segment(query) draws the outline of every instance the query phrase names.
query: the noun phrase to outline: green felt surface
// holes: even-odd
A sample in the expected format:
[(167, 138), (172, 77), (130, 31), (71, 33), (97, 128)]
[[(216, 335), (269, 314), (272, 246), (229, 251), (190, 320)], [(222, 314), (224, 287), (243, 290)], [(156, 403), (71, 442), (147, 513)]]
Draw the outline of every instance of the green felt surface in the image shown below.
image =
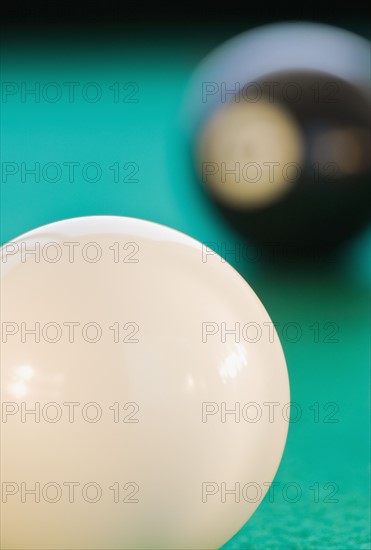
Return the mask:
[[(81, 88), (88, 82), (99, 83), (103, 96), (96, 104), (79, 99), (70, 103), (66, 94), (58, 102), (23, 100), (17, 94), (2, 103), (2, 162), (31, 165), (38, 161), (42, 167), (49, 163), (98, 163), (102, 171), (101, 180), (94, 183), (85, 180), (79, 167), (74, 182), (69, 182), (66, 170), (57, 182), (34, 181), (32, 175), (1, 177), (1, 241), (5, 242), (40, 225), (71, 217), (101, 214), (124, 215), (152, 220), (178, 229), (204, 242), (226, 243), (230, 248), (239, 239), (225, 224), (200, 190), (193, 176), (179, 114), (189, 76), (200, 58), (218, 43), (219, 35), (193, 37), (186, 33), (162, 37), (134, 34), (120, 41), (61, 42), (52, 47), (40, 41), (34, 44), (11, 37), (5, 39), (2, 77), (4, 82), (49, 83), (79, 82)], [(317, 265), (308, 270), (291, 265), (286, 269), (259, 261), (230, 259), (258, 294), (278, 327), (288, 364), (292, 399), (301, 407), (302, 419), (290, 425), (288, 441), (276, 479), (279, 484), (272, 503), (267, 497), (248, 523), (225, 545), (225, 549), (310, 549), (369, 548), (369, 458), (369, 442), (370, 292), (369, 233), (365, 232), (347, 246), (342, 256), (322, 267)], [(127, 82), (135, 82), (137, 103), (116, 103), (110, 86), (120, 83), (121, 93), (129, 93), (123, 88)], [(122, 177), (130, 175), (124, 163), (137, 163), (136, 182), (114, 181), (113, 163), (119, 163)], [(303, 335), (294, 343), (292, 333), (282, 334), (282, 328), (288, 323), (296, 323)], [(294, 484), (303, 492), (297, 503), (286, 484)]]

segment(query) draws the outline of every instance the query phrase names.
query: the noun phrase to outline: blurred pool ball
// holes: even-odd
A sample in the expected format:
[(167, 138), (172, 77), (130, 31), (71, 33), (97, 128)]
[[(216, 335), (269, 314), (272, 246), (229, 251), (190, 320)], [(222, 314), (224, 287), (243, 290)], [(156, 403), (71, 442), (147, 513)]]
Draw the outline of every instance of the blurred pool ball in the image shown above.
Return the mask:
[[(370, 218), (371, 191), (370, 162), (369, 91), (364, 61), (368, 42), (348, 32), (319, 25), (287, 24), (271, 26), (255, 32), (255, 39), (250, 32), (221, 48), (201, 67), (205, 77), (203, 84), (204, 99), (212, 99), (209, 106), (205, 100), (194, 141), (197, 173), (205, 188), (229, 223), (250, 242), (269, 252), (280, 250), (285, 254), (304, 257), (326, 254), (365, 226)], [(250, 79), (244, 82), (241, 67), (242, 61), (248, 68), (251, 51), (255, 55)], [(313, 43), (328, 44), (313, 56)], [(273, 61), (269, 60), (268, 42), (271, 46), (276, 45)], [(245, 40), (246, 57), (241, 56)], [(258, 76), (260, 59), (263, 73)], [(223, 82), (223, 66), (227, 75)], [(298, 51), (302, 53), (299, 64)]]

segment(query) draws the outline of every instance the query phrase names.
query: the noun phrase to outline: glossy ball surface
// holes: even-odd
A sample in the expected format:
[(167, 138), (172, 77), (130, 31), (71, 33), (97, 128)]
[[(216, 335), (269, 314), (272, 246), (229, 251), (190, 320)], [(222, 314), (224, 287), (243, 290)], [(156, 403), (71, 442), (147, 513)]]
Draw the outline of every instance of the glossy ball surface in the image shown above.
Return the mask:
[[(136, 548), (206, 549), (221, 547), (247, 520), (259, 504), (275, 474), (283, 452), (288, 424), (281, 410), (290, 400), (286, 363), (276, 332), (267, 329), (270, 318), (254, 292), (236, 271), (196, 241), (167, 227), (135, 219), (103, 216), (72, 219), (48, 225), (25, 234), (2, 248), (1, 304), (2, 336), (1, 396), (2, 400), (2, 511), (1, 546), (10, 549), (109, 549)], [(281, 408), (272, 421), (266, 402), (278, 402)], [(240, 484), (239, 498), (224, 491)], [(254, 482), (260, 493), (253, 487), (242, 493), (244, 485)], [(240, 327), (234, 335), (225, 330)]]

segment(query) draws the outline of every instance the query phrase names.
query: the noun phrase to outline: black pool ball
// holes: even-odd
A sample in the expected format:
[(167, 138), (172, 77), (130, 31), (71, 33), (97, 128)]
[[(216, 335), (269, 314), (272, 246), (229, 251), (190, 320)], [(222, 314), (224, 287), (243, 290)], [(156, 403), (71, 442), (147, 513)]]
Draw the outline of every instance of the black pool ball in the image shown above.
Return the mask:
[[(370, 218), (371, 193), (370, 160), (369, 93), (366, 64), (369, 48), (367, 41), (348, 32), (321, 25), (285, 24), (252, 31), (221, 48), (202, 66), (196, 81), (203, 89), (204, 104), (193, 134), (195, 164), (199, 178), (223, 215), (234, 228), (251, 242), (269, 251), (281, 248), (285, 254), (309, 256), (328, 253), (365, 226)], [(204, 80), (199, 81), (203, 71)]]

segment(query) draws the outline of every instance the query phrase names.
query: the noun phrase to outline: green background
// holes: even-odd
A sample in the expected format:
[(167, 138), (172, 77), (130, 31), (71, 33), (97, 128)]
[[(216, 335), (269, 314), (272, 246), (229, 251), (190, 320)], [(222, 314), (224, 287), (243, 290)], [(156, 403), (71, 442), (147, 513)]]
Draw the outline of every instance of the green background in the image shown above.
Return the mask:
[[(2, 122), (1, 239), (2, 243), (36, 227), (62, 219), (91, 215), (123, 215), (155, 221), (180, 230), (203, 242), (225, 243), (231, 249), (239, 239), (220, 218), (195, 180), (189, 156), (189, 144), (183, 130), (180, 112), (190, 74), (203, 56), (231, 33), (226, 28), (207, 33), (179, 29), (172, 31), (145, 29), (113, 35), (74, 38), (49, 36), (30, 39), (11, 34), (5, 36), (3, 48), (2, 80), (16, 85), (54, 82), (65, 91), (58, 102), (21, 98), (21, 93), (1, 99)], [(250, 520), (224, 548), (229, 549), (348, 548), (369, 549), (370, 429), (369, 417), (370, 317), (370, 234), (366, 232), (345, 247), (343, 253), (321, 265), (299, 266), (292, 263), (285, 267), (255, 259), (228, 258), (258, 294), (278, 328), (288, 365), (292, 400), (300, 406), (301, 419), (291, 423), (286, 449), (275, 481), (279, 484), (275, 490), (273, 502), (267, 497)], [(79, 162), (73, 182), (69, 182), (66, 168), (57, 182), (37, 180), (28, 174), (22, 182), (21, 172), (7, 178), (4, 172), (11, 163), (31, 165), (38, 162), (42, 168), (48, 163)], [(98, 83), (102, 91), (102, 98), (94, 103), (84, 100), (80, 90), (89, 82)], [(87, 181), (80, 167), (90, 162), (98, 163), (103, 173), (98, 182)], [(79, 82), (74, 101), (69, 102), (64, 82)], [(124, 88), (129, 81), (137, 86), (136, 103), (121, 102), (133, 88)], [(137, 163), (136, 182), (122, 181), (131, 172), (126, 163)], [(286, 323), (293, 323), (303, 331), (299, 339), (288, 329)], [(116, 103), (110, 86), (120, 83), (120, 101)], [(114, 163), (120, 164), (120, 181), (116, 182), (111, 168)], [(295, 503), (295, 487), (300, 487), (302, 497)]]

